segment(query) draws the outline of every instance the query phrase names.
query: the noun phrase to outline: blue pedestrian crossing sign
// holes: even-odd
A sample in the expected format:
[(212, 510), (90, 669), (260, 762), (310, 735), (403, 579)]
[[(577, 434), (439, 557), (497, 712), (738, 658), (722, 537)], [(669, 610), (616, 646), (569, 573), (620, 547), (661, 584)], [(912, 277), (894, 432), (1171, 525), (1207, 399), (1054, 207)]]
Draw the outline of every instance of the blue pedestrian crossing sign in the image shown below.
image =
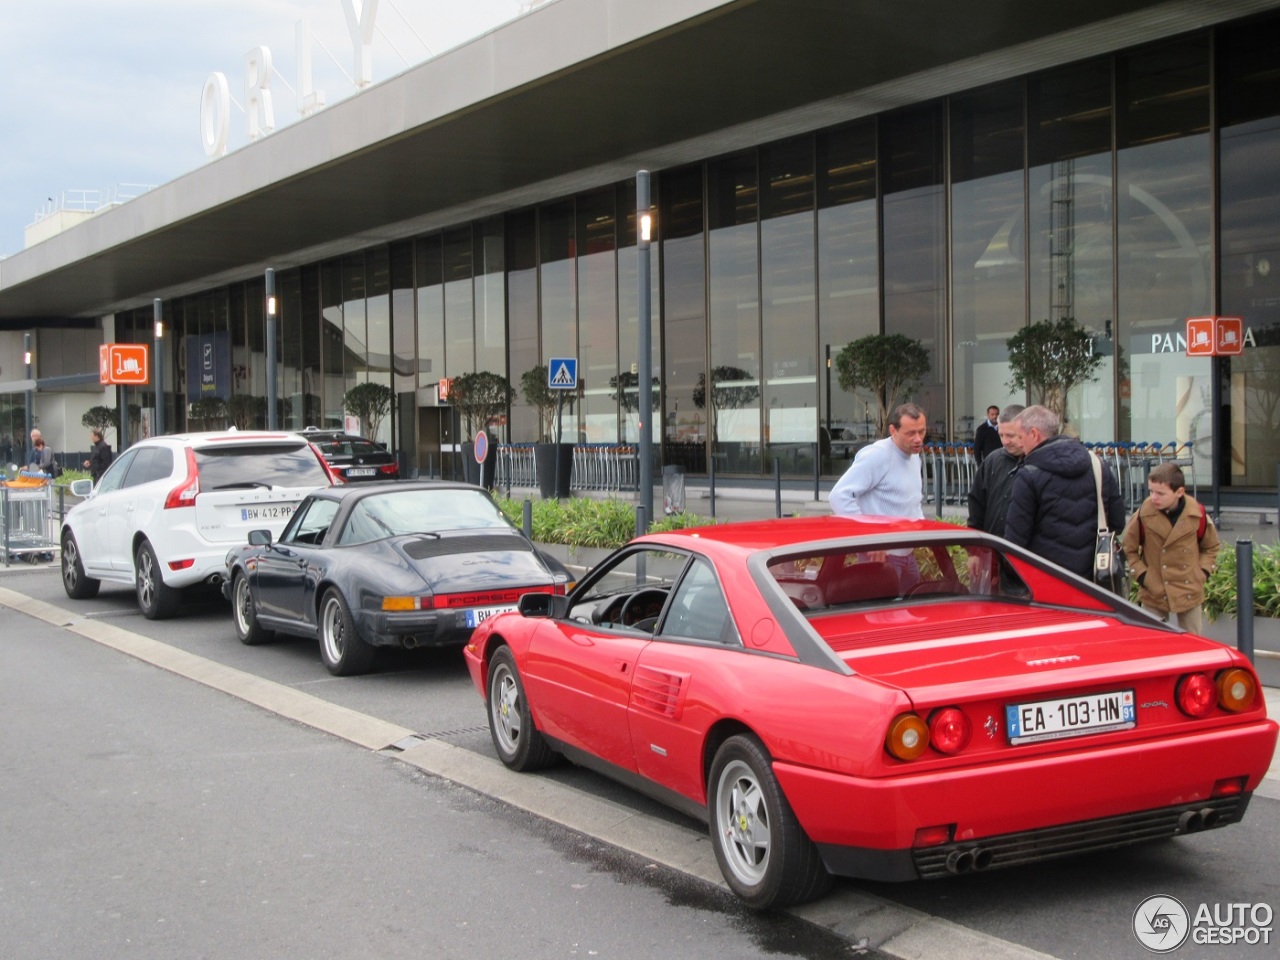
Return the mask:
[(551, 358), (548, 367), (548, 386), (552, 389), (570, 390), (576, 389), (578, 384), (577, 369), (577, 358)]

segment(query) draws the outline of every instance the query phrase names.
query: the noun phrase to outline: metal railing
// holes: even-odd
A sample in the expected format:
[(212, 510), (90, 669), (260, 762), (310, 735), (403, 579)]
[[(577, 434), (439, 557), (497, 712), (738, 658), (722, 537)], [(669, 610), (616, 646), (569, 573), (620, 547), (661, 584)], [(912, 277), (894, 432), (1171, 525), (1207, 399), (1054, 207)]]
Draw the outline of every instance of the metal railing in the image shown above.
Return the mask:
[[(569, 488), (576, 491), (617, 492), (638, 490), (639, 475), (638, 446), (627, 444), (597, 443), (593, 444), (575, 444), (573, 448), (573, 466)], [(501, 444), (498, 449), (495, 483), (499, 488), (535, 488), (540, 486), (533, 444)]]

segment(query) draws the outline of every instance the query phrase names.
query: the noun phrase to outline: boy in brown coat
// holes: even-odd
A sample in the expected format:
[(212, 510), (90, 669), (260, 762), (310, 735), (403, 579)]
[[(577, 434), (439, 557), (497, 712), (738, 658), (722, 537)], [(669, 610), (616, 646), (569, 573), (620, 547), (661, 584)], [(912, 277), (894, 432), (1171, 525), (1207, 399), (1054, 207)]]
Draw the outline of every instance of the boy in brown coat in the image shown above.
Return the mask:
[(1178, 626), (1190, 632), (1199, 633), (1202, 627), (1201, 605), (1204, 599), (1204, 586), (1215, 565), (1220, 542), (1216, 528), (1200, 503), (1186, 493), (1183, 471), (1173, 463), (1161, 463), (1151, 470), (1148, 479), (1149, 495), (1125, 527), (1123, 543), (1130, 568), (1140, 588), (1139, 597), (1141, 606), (1167, 620), (1172, 612)]

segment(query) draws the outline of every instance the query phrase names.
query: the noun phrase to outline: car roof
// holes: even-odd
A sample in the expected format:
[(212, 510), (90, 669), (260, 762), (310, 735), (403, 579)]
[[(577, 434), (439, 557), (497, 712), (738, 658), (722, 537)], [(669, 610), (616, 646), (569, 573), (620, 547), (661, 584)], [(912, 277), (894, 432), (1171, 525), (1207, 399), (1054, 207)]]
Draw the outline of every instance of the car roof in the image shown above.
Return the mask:
[(313, 492), (310, 496), (341, 501), (347, 501), (380, 494), (426, 490), (434, 491), (457, 490), (473, 491), (482, 493), (486, 492), (481, 486), (459, 482), (430, 480), (407, 481), (403, 480), (380, 480), (353, 484), (342, 484), (320, 489)]
[(197, 446), (209, 446), (221, 443), (250, 445), (289, 442), (296, 442), (302, 439), (297, 433), (287, 431), (224, 430), (168, 434), (138, 440), (134, 445), (150, 445), (170, 443)]

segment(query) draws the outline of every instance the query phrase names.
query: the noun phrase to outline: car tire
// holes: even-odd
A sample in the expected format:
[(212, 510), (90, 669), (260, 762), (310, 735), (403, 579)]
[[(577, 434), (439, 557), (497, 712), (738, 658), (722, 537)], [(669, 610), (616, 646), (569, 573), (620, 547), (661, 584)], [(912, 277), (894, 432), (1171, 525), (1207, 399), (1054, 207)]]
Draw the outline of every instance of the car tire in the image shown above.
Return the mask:
[(273, 633), (260, 625), (257, 618), (256, 607), (247, 577), (244, 573), (237, 573), (234, 578), (232, 590), (232, 611), (237, 636), (242, 644), (251, 646), (265, 643), (272, 639)]
[(101, 580), (86, 577), (77, 542), (73, 534), (68, 531), (63, 537), (61, 551), (61, 569), (63, 584), (67, 596), (73, 599), (91, 599), (98, 596)]
[(347, 676), (366, 673), (371, 669), (377, 650), (360, 637), (346, 601), (336, 588), (329, 588), (321, 600), (320, 610), (319, 635), (321, 657), (328, 671), (335, 676)]
[(514, 656), (509, 647), (501, 646), (490, 660), (488, 675), (488, 710), (491, 735), (499, 759), (510, 769), (519, 772), (532, 772), (553, 764), (558, 756), (536, 728), (515, 662)]
[(762, 909), (780, 908), (814, 899), (827, 891), (832, 880), (814, 844), (804, 832), (771, 770), (771, 759), (760, 741), (750, 735), (736, 735), (726, 740), (715, 753), (708, 784), (709, 828), (717, 862), (730, 889), (751, 906)]
[(153, 548), (149, 542), (144, 541), (139, 547), (135, 556), (135, 588), (139, 606), (144, 616), (150, 620), (166, 619), (172, 617), (178, 610), (181, 592), (164, 584), (161, 573), (161, 568)]

